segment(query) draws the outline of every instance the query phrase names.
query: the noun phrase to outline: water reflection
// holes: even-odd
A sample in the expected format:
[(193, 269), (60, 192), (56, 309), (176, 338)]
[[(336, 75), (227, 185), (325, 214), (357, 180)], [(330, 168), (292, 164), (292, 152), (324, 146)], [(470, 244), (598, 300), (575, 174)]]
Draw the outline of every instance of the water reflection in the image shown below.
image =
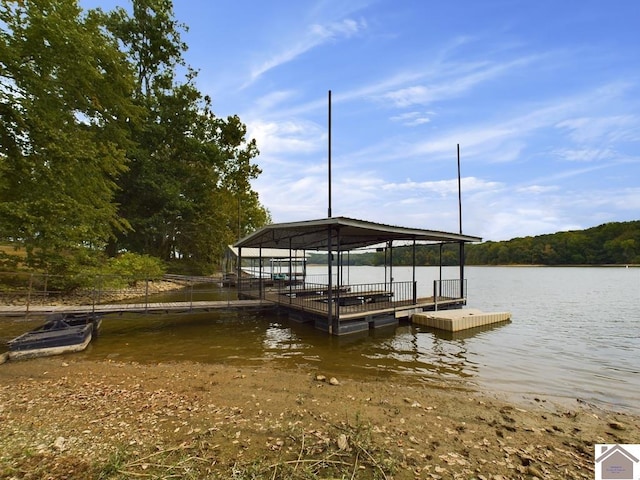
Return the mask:
[[(401, 380), (405, 382), (431, 382), (445, 379), (475, 384), (486, 390), (536, 396), (555, 396), (575, 401), (576, 397), (598, 404), (638, 411), (637, 395), (640, 390), (640, 326), (636, 308), (640, 301), (640, 269), (469, 268), (469, 305), (487, 311), (510, 310), (513, 314), (513, 322), (454, 333), (442, 332), (424, 327), (405, 325), (334, 338), (306, 324), (300, 324), (274, 312), (266, 313), (223, 311), (189, 314), (107, 316), (103, 322), (101, 336), (79, 357), (93, 359), (115, 359), (145, 363), (188, 361), (248, 366), (269, 364), (277, 368), (291, 368), (341, 377)], [(212, 287), (207, 293), (187, 289), (156, 297), (152, 301), (233, 300), (236, 292)], [(38, 326), (42, 321), (22, 321), (15, 319), (0, 319), (0, 343)], [(419, 280), (433, 276), (433, 271), (426, 269), (418, 271)], [(368, 281), (374, 266), (362, 269), (363, 279)]]

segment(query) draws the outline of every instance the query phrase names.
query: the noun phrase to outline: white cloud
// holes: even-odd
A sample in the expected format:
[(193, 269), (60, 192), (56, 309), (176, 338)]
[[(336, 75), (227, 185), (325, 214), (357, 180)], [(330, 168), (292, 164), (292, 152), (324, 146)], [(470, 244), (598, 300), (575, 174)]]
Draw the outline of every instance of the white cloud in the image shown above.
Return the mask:
[(605, 139), (611, 141), (636, 141), (640, 140), (640, 118), (632, 115), (621, 115), (619, 116), (593, 117), (581, 117), (568, 119), (557, 123), (557, 127), (568, 131), (571, 139), (579, 143), (589, 143), (599, 139)]
[(430, 116), (434, 115), (434, 112), (422, 112), (415, 111), (411, 112), (408, 112), (390, 117), (390, 120), (394, 122), (400, 123), (407, 126), (416, 126), (428, 123), (431, 121)]
[(523, 186), (516, 189), (518, 193), (538, 195), (551, 192), (558, 191), (559, 187), (555, 186), (533, 185), (529, 185), (527, 186)]
[(345, 19), (325, 25), (317, 24), (311, 24), (300, 40), (290, 41), (288, 46), (281, 51), (272, 55), (268, 59), (252, 69), (249, 82), (245, 86), (256, 81), (260, 77), (270, 70), (292, 61), (298, 57), (315, 48), (326, 43), (344, 39), (348, 39), (366, 29), (368, 24), (363, 20)]
[(316, 44), (324, 43), (327, 40), (332, 40), (341, 37), (348, 38), (358, 33), (367, 26), (366, 21), (362, 20), (357, 21), (350, 19), (344, 19), (344, 20), (327, 25), (312, 25), (310, 29), (311, 35), (312, 37), (317, 39)]
[[(424, 191), (436, 193), (442, 196), (457, 194), (458, 190), (458, 179), (447, 180), (419, 182), (408, 180), (402, 183), (388, 183), (382, 186), (382, 190), (387, 190), (397, 191), (401, 190)], [(503, 186), (498, 182), (487, 181), (474, 177), (465, 177), (461, 179), (461, 188), (463, 192), (494, 190)]]
[[(595, 108), (612, 101), (612, 97), (604, 97), (603, 92), (619, 93), (619, 89), (602, 87), (568, 97), (550, 98), (528, 110), (526, 104), (517, 105), (518, 111), (509, 116), (509, 111), (503, 114), (506, 118), (500, 121), (481, 120), (476, 123), (457, 124), (447, 129), (440, 128), (424, 138), (408, 142), (402, 138), (385, 138), (374, 144), (369, 145), (351, 155), (352, 159), (361, 158), (365, 161), (388, 162), (413, 158), (420, 158), (426, 161), (436, 161), (453, 158), (456, 144), (460, 144), (463, 159), (470, 159), (489, 163), (512, 162), (521, 159), (521, 154), (531, 143), (533, 136), (547, 129), (559, 127), (570, 132), (569, 138), (563, 142), (571, 146), (576, 139), (577, 131), (589, 123), (574, 118), (575, 113), (582, 110), (585, 105), (591, 105)], [(624, 124), (629, 126), (626, 138), (632, 139), (631, 132), (640, 127), (640, 121), (633, 123), (634, 116), (605, 117), (600, 121), (591, 122), (594, 133), (600, 132), (599, 137), (611, 137), (611, 126)], [(551, 154), (562, 155), (575, 161), (589, 157), (588, 148), (582, 146), (575, 148), (568, 147), (553, 150)], [(600, 159), (609, 158), (614, 152), (613, 148), (600, 142), (598, 148)], [(580, 139), (590, 139), (589, 134), (580, 133)]]
[(247, 122), (248, 131), (247, 137), (256, 139), (259, 149), (265, 154), (260, 156), (258, 160), (283, 154), (305, 154), (317, 151), (324, 146), (322, 141), (326, 134), (325, 128), (307, 120), (271, 121), (256, 120)]
[(327, 209), (327, 193), (326, 184), (319, 175), (307, 175), (300, 177), (295, 175), (292, 168), (292, 174), (288, 175), (280, 173), (276, 174), (263, 174), (253, 185), (259, 193), (261, 201), (273, 212), (275, 222), (294, 221), (325, 216)]
[(461, 96), (479, 84), (484, 83), (511, 72), (512, 70), (526, 66), (535, 61), (538, 57), (526, 57), (507, 62), (492, 64), (485, 63), (475, 64), (451, 64), (439, 68), (446, 73), (435, 75), (432, 71), (430, 75), (437, 77), (426, 85), (415, 85), (382, 94), (383, 100), (390, 101), (398, 107), (405, 107), (418, 104), (427, 105), (437, 101), (442, 101)]
[(262, 112), (266, 112), (271, 111), (280, 105), (285, 101), (290, 99), (295, 96), (295, 92), (291, 90), (280, 90), (271, 92), (259, 98), (255, 101), (254, 108)]
[(609, 148), (596, 148), (590, 149), (584, 148), (582, 149), (558, 149), (551, 152), (555, 155), (565, 160), (575, 162), (590, 162), (609, 159), (616, 157), (616, 152)]

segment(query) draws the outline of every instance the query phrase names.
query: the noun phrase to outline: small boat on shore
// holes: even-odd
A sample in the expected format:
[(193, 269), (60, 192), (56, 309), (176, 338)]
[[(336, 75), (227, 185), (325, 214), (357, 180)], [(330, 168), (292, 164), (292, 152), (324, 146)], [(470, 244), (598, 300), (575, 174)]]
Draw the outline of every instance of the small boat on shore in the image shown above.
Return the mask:
[(83, 351), (97, 334), (101, 321), (101, 316), (93, 314), (76, 315), (53, 314), (48, 316), (44, 325), (10, 340), (7, 344), (9, 349), (8, 354), (9, 359), (23, 359)]

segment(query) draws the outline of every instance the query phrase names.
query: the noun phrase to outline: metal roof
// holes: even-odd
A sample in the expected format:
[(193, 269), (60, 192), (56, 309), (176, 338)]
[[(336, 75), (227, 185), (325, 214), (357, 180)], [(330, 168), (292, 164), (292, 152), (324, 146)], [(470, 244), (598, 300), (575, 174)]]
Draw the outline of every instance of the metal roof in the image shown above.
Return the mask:
[[(298, 259), (302, 260), (306, 257), (306, 253), (304, 251), (294, 250), (290, 251), (288, 248), (284, 249), (280, 248), (279, 249), (271, 248), (243, 248), (242, 253), (242, 257), (246, 259), (251, 258), (278, 259)], [(229, 253), (236, 257), (238, 256), (238, 248), (234, 246), (228, 246)]]
[(268, 225), (245, 237), (234, 244), (235, 247), (253, 247), (306, 250), (316, 250), (329, 251), (329, 244), (332, 251), (344, 251), (377, 245), (390, 241), (443, 242), (479, 242), (482, 238), (466, 235), (439, 231), (393, 226), (343, 217), (333, 217), (321, 219)]

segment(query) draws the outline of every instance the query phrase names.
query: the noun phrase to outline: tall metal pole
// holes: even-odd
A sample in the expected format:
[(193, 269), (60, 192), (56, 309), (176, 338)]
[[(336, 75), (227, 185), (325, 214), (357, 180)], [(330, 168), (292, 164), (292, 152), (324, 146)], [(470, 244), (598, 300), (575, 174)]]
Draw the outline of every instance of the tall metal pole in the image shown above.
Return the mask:
[(458, 189), (459, 223), (459, 233), (462, 234), (462, 213), (461, 190), (461, 184), (460, 161), (460, 146), (461, 145), (457, 144), (457, 160), (458, 182)]
[[(330, 335), (334, 333), (333, 322), (333, 304), (332, 265), (332, 228), (330, 223), (327, 228), (327, 252), (328, 290), (328, 327)], [(328, 218), (332, 218), (331, 197), (331, 89), (328, 92)]]
[[(461, 145), (457, 144), (457, 159), (458, 181), (458, 192), (459, 214), (459, 232), (462, 236), (463, 229), (462, 228), (462, 212), (461, 189), (461, 181), (460, 158), (460, 146)], [(464, 277), (464, 242), (461, 240), (459, 244), (459, 252), (460, 274), (460, 298), (465, 298)]]
[(332, 218), (332, 193), (331, 189), (332, 181), (331, 173), (332, 167), (331, 163), (332, 137), (331, 119), (332, 115), (331, 108), (331, 89), (328, 92), (328, 218)]

